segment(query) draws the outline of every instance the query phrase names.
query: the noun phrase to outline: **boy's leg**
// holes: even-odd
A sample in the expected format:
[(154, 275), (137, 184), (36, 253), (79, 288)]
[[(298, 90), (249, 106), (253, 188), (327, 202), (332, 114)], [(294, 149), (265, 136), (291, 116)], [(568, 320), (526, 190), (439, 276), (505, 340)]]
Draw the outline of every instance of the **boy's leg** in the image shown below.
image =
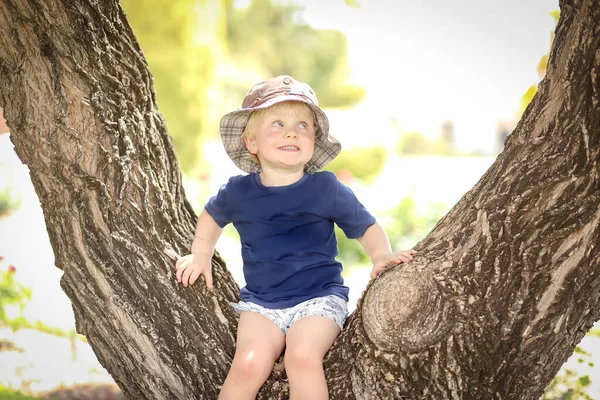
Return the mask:
[(328, 390), (322, 364), (323, 358), (341, 331), (340, 326), (329, 317), (313, 315), (301, 318), (292, 324), (286, 336), (286, 349), (284, 361), (290, 387), (290, 400), (305, 399), (317, 400), (328, 399)]
[(240, 312), (240, 318), (238, 326), (236, 350), (232, 364), (219, 396), (219, 400), (238, 399), (255, 399), (260, 388), (271, 372), (274, 364), (283, 350), (285, 343), (285, 337), (280, 328), (272, 321), (266, 317), (256, 312), (246, 312)]

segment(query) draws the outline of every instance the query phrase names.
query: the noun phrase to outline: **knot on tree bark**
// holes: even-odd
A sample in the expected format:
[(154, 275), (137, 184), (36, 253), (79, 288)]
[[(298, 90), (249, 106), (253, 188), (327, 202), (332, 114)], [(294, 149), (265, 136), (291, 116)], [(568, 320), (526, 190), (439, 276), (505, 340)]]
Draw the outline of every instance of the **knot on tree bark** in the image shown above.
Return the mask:
[(363, 304), (363, 325), (368, 338), (381, 350), (392, 352), (414, 353), (434, 344), (447, 335), (454, 324), (454, 305), (442, 293), (431, 272), (413, 267), (404, 266), (395, 268), (386, 273), (374, 282), (365, 297)]

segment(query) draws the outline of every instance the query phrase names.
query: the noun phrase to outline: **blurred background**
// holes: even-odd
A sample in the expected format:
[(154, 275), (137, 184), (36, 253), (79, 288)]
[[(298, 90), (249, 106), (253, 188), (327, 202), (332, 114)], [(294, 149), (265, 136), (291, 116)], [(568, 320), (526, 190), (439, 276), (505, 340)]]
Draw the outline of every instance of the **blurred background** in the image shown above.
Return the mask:
[[(343, 153), (327, 167), (352, 188), (362, 202), (384, 225), (396, 250), (408, 249), (424, 238), (432, 227), (477, 181), (502, 150), (505, 138), (511, 133), (545, 73), (547, 58), (558, 16), (558, 0), (509, 0), (501, 2), (389, 0), (179, 0), (173, 3), (159, 0), (120, 0), (153, 73), (158, 106), (165, 117), (179, 157), (186, 192), (197, 212), (230, 176), (242, 174), (228, 158), (219, 139), (218, 128), (220, 116), (239, 107), (246, 92), (254, 83), (284, 73), (311, 84), (329, 117), (332, 135), (342, 142)], [(76, 334), (70, 302), (59, 286), (61, 271), (56, 268), (39, 204), (25, 168), (13, 151), (9, 130), (0, 114), (0, 398), (16, 397), (15, 391), (44, 398), (117, 398), (118, 391), (82, 336)], [(545, 398), (600, 398), (599, 380), (592, 380), (595, 360), (600, 352), (600, 327), (596, 326), (585, 338), (545, 394)], [(345, 279), (351, 290), (351, 310), (367, 282), (370, 266), (357, 241), (348, 241), (338, 229), (340, 257), (345, 266)], [(244, 285), (237, 232), (229, 226), (217, 246), (240, 286)]]

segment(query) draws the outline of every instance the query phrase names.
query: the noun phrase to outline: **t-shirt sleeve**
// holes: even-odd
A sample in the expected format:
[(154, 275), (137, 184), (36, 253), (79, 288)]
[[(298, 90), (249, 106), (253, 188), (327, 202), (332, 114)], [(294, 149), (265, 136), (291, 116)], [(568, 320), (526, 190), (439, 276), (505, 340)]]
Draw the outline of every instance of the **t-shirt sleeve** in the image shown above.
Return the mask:
[(376, 220), (359, 201), (351, 189), (342, 183), (335, 179), (336, 185), (335, 200), (333, 206), (333, 220), (344, 232), (348, 238), (355, 239), (361, 237), (369, 226), (374, 224)]
[(216, 195), (210, 198), (205, 207), (206, 211), (210, 214), (217, 224), (222, 228), (232, 221), (232, 214), (234, 207), (233, 200), (235, 197), (233, 194), (233, 185), (231, 178), (226, 184), (221, 187)]

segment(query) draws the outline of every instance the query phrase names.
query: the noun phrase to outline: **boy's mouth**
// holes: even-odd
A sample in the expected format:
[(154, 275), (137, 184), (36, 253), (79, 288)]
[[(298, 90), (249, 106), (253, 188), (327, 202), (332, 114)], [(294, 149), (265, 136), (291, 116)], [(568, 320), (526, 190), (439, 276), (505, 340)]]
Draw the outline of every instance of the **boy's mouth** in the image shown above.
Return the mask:
[(297, 146), (293, 145), (285, 145), (287, 146), (282, 146), (278, 147), (278, 149), (286, 151), (298, 151), (301, 149)]

